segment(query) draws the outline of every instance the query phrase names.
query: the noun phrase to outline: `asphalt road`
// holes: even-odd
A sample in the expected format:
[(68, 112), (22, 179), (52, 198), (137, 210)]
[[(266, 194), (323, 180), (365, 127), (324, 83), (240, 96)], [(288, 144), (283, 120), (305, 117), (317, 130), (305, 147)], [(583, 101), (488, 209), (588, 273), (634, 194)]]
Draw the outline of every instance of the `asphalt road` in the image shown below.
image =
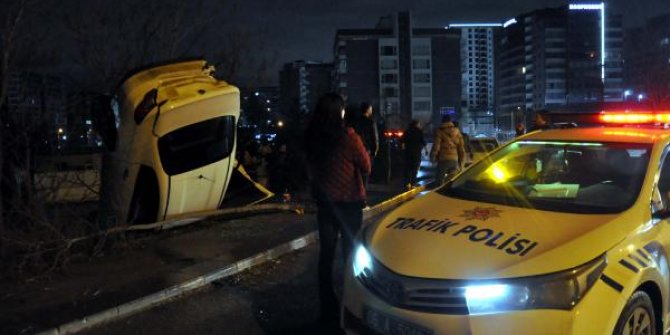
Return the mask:
[(317, 245), (311, 245), (306, 248), (221, 281), (200, 291), (133, 316), (97, 327), (85, 333), (93, 335), (114, 334), (159, 334), (163, 335), (184, 334), (337, 334), (337, 330), (327, 328), (318, 324), (319, 303), (318, 299), (317, 264)]
[[(318, 324), (319, 306), (317, 273), (318, 247), (314, 244), (276, 260), (271, 261), (226, 279), (199, 291), (124, 319), (102, 325), (83, 333), (92, 335), (125, 334), (159, 334), (163, 335), (186, 334), (341, 334), (339, 329)], [(433, 173), (431, 164), (423, 161), (419, 175), (420, 179), (430, 178)], [(336, 265), (336, 277), (341, 278), (342, 266), (342, 258)]]

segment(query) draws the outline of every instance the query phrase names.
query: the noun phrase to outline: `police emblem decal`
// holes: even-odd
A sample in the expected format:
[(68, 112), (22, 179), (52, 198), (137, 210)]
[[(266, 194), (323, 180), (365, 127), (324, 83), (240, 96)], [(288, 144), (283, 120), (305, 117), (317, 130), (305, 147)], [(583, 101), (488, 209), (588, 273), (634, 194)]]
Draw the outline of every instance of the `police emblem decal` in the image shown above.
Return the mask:
[(503, 211), (490, 207), (486, 208), (482, 207), (475, 207), (474, 209), (468, 210), (464, 210), (463, 214), (459, 215), (467, 220), (478, 220), (485, 221), (490, 218), (495, 217), (500, 217), (499, 214)]

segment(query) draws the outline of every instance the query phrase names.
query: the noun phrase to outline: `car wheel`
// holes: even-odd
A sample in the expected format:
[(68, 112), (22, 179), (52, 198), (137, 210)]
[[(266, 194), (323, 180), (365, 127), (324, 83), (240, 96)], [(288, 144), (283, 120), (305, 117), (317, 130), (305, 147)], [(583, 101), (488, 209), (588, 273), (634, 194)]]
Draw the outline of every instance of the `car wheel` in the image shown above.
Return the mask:
[(629, 300), (620, 316), (613, 334), (616, 335), (656, 335), (656, 320), (652, 302), (648, 294), (642, 291), (637, 291)]

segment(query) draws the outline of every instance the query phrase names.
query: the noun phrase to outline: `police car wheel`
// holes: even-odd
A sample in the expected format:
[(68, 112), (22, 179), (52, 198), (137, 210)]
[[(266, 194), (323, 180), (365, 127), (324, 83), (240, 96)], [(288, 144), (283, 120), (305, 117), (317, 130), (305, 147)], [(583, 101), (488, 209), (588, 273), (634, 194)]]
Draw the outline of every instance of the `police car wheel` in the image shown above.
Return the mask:
[(613, 335), (656, 335), (656, 321), (652, 302), (649, 296), (644, 291), (638, 291), (629, 299), (618, 321)]

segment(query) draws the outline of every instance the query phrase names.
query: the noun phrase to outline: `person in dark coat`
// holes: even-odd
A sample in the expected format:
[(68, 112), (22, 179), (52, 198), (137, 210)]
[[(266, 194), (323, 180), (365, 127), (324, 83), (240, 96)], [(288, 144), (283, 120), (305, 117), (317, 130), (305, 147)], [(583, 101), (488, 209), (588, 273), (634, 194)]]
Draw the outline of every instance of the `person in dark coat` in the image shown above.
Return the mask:
[(362, 224), (362, 209), (365, 203), (366, 193), (362, 179), (370, 174), (371, 166), (370, 158), (361, 139), (353, 129), (344, 125), (344, 101), (338, 94), (330, 93), (320, 98), (306, 130), (305, 143), (309, 175), (313, 192), (317, 205), (317, 217), (320, 247), (319, 256), (319, 289), (321, 308), (321, 324), (337, 325), (339, 318), (339, 305), (333, 289), (332, 271), (338, 234), (342, 235), (342, 251), (346, 259), (352, 250), (354, 237)]
[[(378, 129), (373, 116), (373, 108), (371, 104), (367, 103), (362, 103), (360, 109), (361, 113), (355, 129), (361, 138), (370, 158), (373, 163), (379, 151), (379, 142)], [(365, 180), (365, 184), (367, 188), (367, 180)]]
[(404, 149), (405, 167), (405, 184), (408, 189), (415, 185), (417, 182), (417, 174), (420, 167), (421, 159), (421, 153), (426, 144), (420, 122), (417, 120), (412, 120), (408, 127), (404, 132), (401, 141)]

